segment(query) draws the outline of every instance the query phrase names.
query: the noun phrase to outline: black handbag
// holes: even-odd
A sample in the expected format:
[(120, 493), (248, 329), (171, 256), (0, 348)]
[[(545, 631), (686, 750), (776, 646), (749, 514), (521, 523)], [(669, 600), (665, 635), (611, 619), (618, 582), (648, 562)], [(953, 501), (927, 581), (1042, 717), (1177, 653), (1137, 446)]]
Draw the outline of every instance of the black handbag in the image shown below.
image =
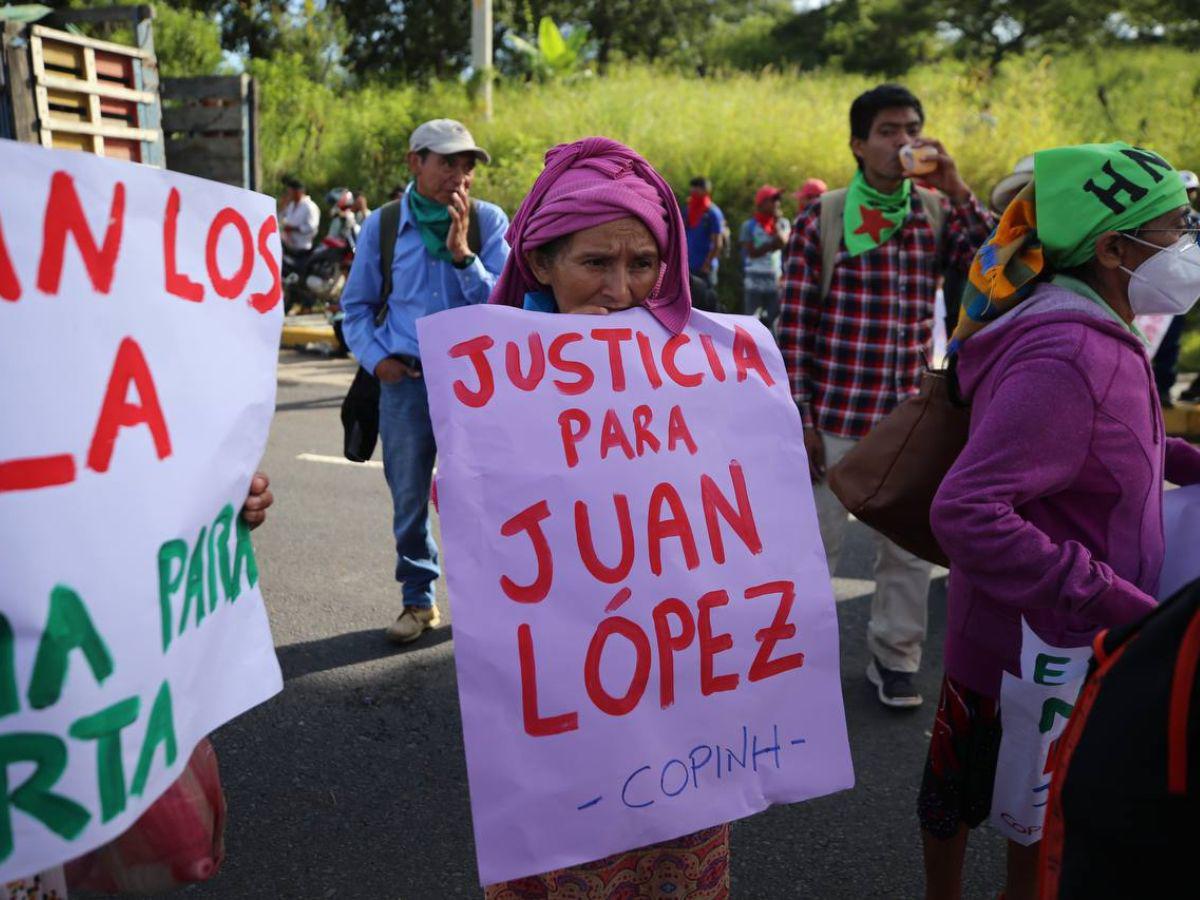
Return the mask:
[(341, 420), (344, 432), (344, 456), (352, 462), (365, 462), (372, 457), (379, 436), (379, 406), (381, 391), (379, 379), (359, 366), (352, 384), (341, 405)]

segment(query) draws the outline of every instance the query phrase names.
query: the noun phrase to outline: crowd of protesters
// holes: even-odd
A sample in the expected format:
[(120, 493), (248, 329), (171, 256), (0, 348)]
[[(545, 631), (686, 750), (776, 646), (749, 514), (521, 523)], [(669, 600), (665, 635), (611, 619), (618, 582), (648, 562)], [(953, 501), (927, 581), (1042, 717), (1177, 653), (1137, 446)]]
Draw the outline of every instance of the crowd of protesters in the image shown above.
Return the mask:
[[(828, 471), (917, 388), (931, 347), (938, 290), (964, 297), (950, 343), (963, 396), (971, 405), (970, 435), (932, 507), (931, 522), (951, 561), (945, 670), (924, 773), (916, 772), (928, 897), (959, 897), (968, 831), (987, 819), (1001, 732), (1000, 685), (1004, 672), (1018, 674), (1022, 618), (1052, 645), (1089, 646), (1108, 629), (1135, 628), (1151, 614), (1163, 555), (1162, 482), (1200, 483), (1200, 449), (1165, 436), (1150, 359), (1134, 318), (1143, 313), (1185, 315), (1200, 295), (1194, 177), (1150, 152), (1119, 143), (1052, 149), (1022, 161), (992, 193), (990, 211), (963, 178), (949, 149), (928, 133), (922, 102), (901, 85), (882, 85), (859, 96), (849, 109), (849, 149), (857, 166), (848, 186), (834, 190), (812, 178), (797, 191), (795, 219), (783, 215), (784, 190), (766, 184), (754, 194), (754, 215), (738, 228), (744, 314), (758, 316), (777, 336), (800, 419), (826, 559), (835, 574), (849, 514), (828, 486)], [(440, 623), (432, 587), (440, 572), (428, 506), (436, 452), (416, 330), (418, 318), (449, 308), (491, 301), (542, 313), (609, 314), (642, 305), (673, 334), (686, 328), (693, 307), (709, 308), (731, 232), (704, 176), (693, 179), (682, 204), (649, 162), (618, 142), (596, 136), (555, 148), (512, 221), (499, 206), (472, 197), (475, 168), (492, 160), (461, 123), (443, 118), (421, 124), (409, 139), (410, 182), (372, 215), (346, 190), (328, 198), (340, 232), (354, 237), (358, 252), (342, 297), (345, 337), (360, 365), (380, 381), (379, 419), (385, 478), (391, 492), (400, 610), (385, 636), (394, 643), (412, 643)], [(485, 888), (489, 899), (729, 896), (729, 825), (723, 825), (586, 864)], [(888, 708), (910, 709), (924, 702), (912, 681), (922, 662), (931, 564), (876, 533), (875, 588), (865, 637), (870, 659), (865, 675)], [(1043, 858), (1043, 882), (1063, 896), (1097, 896), (1095, 882), (1064, 863), (1088, 826), (1059, 793), (1057, 842)], [(321, 211), (296, 181), (282, 215), (284, 245), (299, 255), (311, 250)], [(1009, 846), (1007, 900), (1037, 897), (1039, 846)], [(255, 479), (245, 515), (259, 522), (271, 500), (265, 479)], [(1194, 788), (1181, 801), (1159, 785), (1140, 797), (1143, 806), (1195, 803)]]

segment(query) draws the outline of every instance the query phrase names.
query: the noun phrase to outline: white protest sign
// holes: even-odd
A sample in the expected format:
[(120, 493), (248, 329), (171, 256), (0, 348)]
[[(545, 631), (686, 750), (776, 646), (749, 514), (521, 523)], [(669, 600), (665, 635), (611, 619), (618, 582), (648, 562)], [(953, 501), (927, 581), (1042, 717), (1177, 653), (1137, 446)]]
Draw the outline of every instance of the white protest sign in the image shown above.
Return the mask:
[(248, 533), (237, 514), (264, 448), (274, 405), (277, 349), (282, 319), (274, 203), (264, 196), (162, 170), (0, 140), (0, 446), (0, 883), (60, 864), (118, 836), (180, 774), (199, 738), (282, 688)]
[(1092, 653), (1090, 647), (1058, 648), (1043, 642), (1022, 617), (1021, 678), (1005, 671), (1002, 681), (1000, 706), (1002, 731), (990, 817), (991, 823), (1008, 839), (1025, 846), (1040, 841), (1055, 759), (1055, 743), (1064, 730), (1082, 685)]
[(841, 696), (837, 617), (804, 454), (802, 428), (779, 351), (765, 327), (750, 318), (694, 313), (685, 332), (672, 336), (643, 308), (601, 317), (536, 313), (492, 305), (454, 309), (418, 321), (422, 358), (439, 455), (438, 495), (455, 631), (457, 669), (480, 875), (484, 884), (540, 873), (666, 840), (757, 812), (772, 804), (796, 802), (851, 787), (853, 776)]

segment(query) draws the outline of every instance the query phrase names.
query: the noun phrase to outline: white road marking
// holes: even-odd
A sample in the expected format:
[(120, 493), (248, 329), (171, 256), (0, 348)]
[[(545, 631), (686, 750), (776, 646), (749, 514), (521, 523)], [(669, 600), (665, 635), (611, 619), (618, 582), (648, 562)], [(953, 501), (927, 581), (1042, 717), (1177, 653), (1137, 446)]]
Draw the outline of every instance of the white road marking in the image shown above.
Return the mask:
[(363, 468), (382, 469), (383, 465), (382, 461), (370, 460), (360, 463), (352, 461), (343, 457), (332, 456), (310, 453), (302, 453), (295, 457), (299, 460), (349, 466)]

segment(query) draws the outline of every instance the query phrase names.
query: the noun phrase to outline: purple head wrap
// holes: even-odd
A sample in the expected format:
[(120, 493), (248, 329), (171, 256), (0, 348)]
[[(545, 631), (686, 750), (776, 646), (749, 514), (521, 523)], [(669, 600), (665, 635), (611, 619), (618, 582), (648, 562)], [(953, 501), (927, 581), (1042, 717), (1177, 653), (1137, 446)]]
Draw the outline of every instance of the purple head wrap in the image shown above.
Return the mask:
[(602, 137), (590, 137), (568, 144), (561, 144), (546, 152), (544, 168), (513, 218), (506, 236), (512, 250), (489, 302), (517, 306), (523, 305), (525, 293), (541, 289), (525, 258), (526, 252), (569, 234), (632, 215), (644, 223), (656, 242), (662, 262), (658, 281), (643, 305), (673, 334), (683, 330), (690, 314), (691, 302), (683, 222), (679, 204), (667, 183), (639, 154), (621, 143)]

